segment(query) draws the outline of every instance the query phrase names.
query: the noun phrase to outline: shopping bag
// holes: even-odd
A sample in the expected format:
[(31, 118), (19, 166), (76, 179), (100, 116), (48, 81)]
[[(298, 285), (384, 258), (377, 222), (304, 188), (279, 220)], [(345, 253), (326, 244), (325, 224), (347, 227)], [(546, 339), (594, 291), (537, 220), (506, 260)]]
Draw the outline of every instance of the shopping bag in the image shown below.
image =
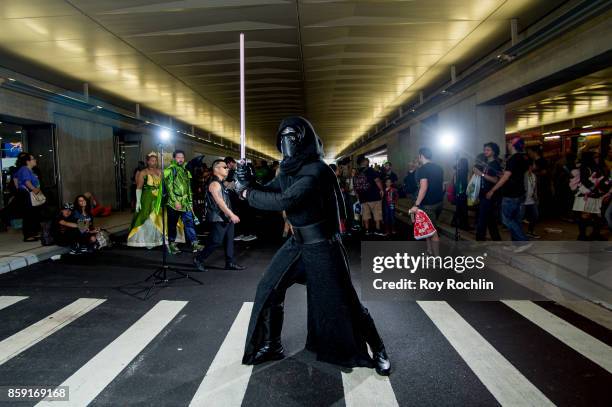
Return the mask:
[(466, 192), (467, 196), (467, 202), (468, 206), (476, 206), (479, 202), (479, 195), (481, 187), (481, 181), (482, 177), (475, 174), (473, 174), (468, 184)]
[(30, 191), (31, 204), (33, 207), (37, 207), (42, 205), (46, 202), (46, 198), (44, 194), (42, 192), (36, 193)]
[(432, 222), (426, 213), (422, 210), (418, 209), (414, 214), (414, 227), (413, 231), (415, 240), (421, 240), (432, 236), (437, 232)]
[(112, 245), (110, 237), (110, 233), (107, 230), (103, 229), (96, 233), (96, 237), (97, 249), (100, 249), (105, 247), (109, 247)]

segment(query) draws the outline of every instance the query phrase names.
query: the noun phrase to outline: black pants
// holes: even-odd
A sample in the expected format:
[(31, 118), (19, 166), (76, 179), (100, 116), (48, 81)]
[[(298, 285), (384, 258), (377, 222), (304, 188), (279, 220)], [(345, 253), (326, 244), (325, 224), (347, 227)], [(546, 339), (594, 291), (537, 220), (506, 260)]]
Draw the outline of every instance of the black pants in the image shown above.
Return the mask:
[(457, 195), (456, 200), (456, 210), (452, 220), (452, 226), (458, 225), (457, 226), (462, 229), (469, 229), (468, 212), (467, 195), (463, 193)]
[(234, 261), (234, 223), (212, 222), (210, 234), (208, 236), (206, 244), (204, 249), (200, 251), (197, 255), (198, 260), (205, 261), (216, 249), (222, 245), (224, 246), (225, 254), (225, 260), (226, 264), (233, 263)]
[(22, 224), (22, 230), (24, 239), (30, 238), (40, 234), (40, 211), (41, 207), (36, 207), (32, 206), (29, 192), (23, 189), (19, 189), (19, 195), (21, 204)]
[(495, 198), (491, 200), (487, 199), (484, 195), (480, 197), (476, 235), (476, 240), (481, 241), (486, 240), (486, 232), (488, 228), (492, 240), (496, 241), (500, 241), (501, 237), (499, 233), (498, 226), (499, 200)]
[(62, 232), (57, 232), (54, 236), (55, 243), (60, 246), (73, 246), (81, 242), (81, 234), (78, 229), (74, 228), (67, 228)]

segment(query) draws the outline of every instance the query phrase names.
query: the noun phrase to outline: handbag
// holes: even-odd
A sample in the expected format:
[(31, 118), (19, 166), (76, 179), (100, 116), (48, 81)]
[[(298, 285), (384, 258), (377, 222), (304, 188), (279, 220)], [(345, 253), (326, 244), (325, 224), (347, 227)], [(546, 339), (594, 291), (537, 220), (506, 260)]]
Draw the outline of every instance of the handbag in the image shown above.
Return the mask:
[(31, 206), (36, 207), (43, 205), (46, 201), (46, 197), (41, 191), (37, 194), (31, 191), (30, 192)]
[(96, 238), (97, 248), (100, 249), (106, 247), (110, 247), (111, 245), (110, 235), (108, 231), (103, 229), (100, 230), (100, 231), (96, 233)]
[(476, 206), (479, 202), (479, 195), (481, 188), (481, 178), (483, 177), (473, 174), (468, 185), (467, 190), (467, 202), (468, 206)]

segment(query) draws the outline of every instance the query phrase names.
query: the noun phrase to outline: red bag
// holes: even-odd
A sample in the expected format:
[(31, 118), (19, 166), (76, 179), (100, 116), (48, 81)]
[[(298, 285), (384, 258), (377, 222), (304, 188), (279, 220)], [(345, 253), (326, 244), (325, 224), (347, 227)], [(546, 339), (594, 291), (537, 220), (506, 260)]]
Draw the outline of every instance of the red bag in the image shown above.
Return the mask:
[(422, 210), (418, 209), (414, 215), (414, 238), (417, 240), (421, 240), (432, 236), (437, 232), (432, 222), (426, 213)]

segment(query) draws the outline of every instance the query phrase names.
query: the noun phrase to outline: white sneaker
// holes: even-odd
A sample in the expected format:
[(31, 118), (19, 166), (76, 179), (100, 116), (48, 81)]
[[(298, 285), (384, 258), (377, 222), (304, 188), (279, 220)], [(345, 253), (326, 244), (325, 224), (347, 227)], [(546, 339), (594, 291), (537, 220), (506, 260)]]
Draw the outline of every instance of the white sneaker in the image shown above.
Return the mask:
[(244, 240), (244, 236), (245, 237), (242, 233), (241, 235), (235, 237), (234, 240), (235, 241), (240, 241)]
[(255, 235), (248, 235), (244, 237), (243, 236), (242, 241), (243, 241), (247, 242), (252, 241), (257, 239), (257, 236)]
[(521, 253), (527, 250), (533, 246), (532, 242), (527, 244), (521, 245), (516, 247), (514, 250), (515, 253)]

